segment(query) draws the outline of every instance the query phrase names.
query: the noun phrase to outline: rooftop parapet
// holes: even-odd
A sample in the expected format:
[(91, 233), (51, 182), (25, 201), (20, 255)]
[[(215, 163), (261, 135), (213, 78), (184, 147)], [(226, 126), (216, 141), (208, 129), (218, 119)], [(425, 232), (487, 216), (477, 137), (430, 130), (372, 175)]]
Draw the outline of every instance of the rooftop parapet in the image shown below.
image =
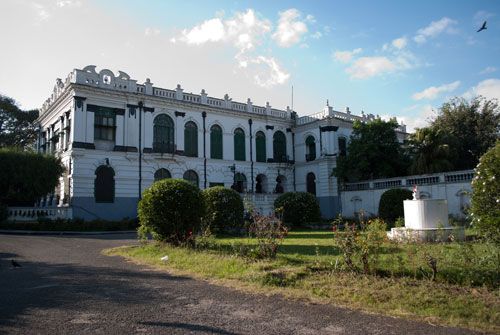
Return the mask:
[(66, 89), (72, 83), (117, 91), (150, 95), (162, 98), (221, 108), (247, 113), (265, 115), (286, 119), (291, 119), (291, 111), (287, 106), (287, 110), (282, 110), (271, 108), (268, 101), (265, 106), (259, 106), (253, 105), (252, 101), (248, 99), (247, 103), (235, 102), (226, 94), (223, 99), (209, 97), (203, 88), (200, 94), (185, 93), (180, 84), (173, 90), (155, 87), (148, 78), (144, 84), (137, 84), (136, 80), (131, 79), (127, 73), (119, 71), (117, 76), (110, 70), (106, 69), (96, 72), (96, 66), (89, 65), (82, 69), (74, 69), (68, 76), (63, 83), (61, 79), (57, 79), (52, 95), (43, 103), (40, 114), (44, 114)]
[[(350, 122), (353, 122), (357, 120), (363, 122), (368, 122), (381, 117), (378, 115), (370, 114), (366, 114), (362, 111), (360, 116), (352, 114), (348, 107), (346, 107), (344, 112), (335, 111), (332, 106), (330, 106), (328, 100), (326, 105), (322, 111), (310, 115), (299, 117), (297, 120), (297, 125), (303, 125), (317, 121), (329, 118), (334, 118)], [(401, 122), (398, 126), (396, 130), (400, 132), (406, 133), (406, 125)], [(395, 117), (391, 119), (397, 121)]]

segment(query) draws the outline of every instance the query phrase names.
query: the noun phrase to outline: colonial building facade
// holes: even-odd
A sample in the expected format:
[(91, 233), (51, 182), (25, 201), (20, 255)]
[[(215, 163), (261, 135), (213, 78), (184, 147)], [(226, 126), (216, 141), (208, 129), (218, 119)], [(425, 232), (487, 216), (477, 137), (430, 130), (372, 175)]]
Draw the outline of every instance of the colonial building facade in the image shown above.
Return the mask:
[[(40, 126), (38, 151), (58, 155), (66, 168), (56, 191), (41, 202), (42, 207), (48, 205), (71, 208), (73, 218), (114, 220), (136, 216), (137, 203), (143, 191), (156, 180), (167, 178), (184, 178), (202, 189), (217, 185), (234, 188), (246, 198), (253, 200), (262, 211), (268, 211), (277, 195), (289, 191), (307, 191), (316, 195), (324, 217), (331, 218), (340, 212), (341, 206), (337, 179), (331, 174), (338, 157), (346, 153), (353, 122), (357, 120), (364, 122), (374, 119), (372, 114), (358, 116), (351, 114), (347, 107), (344, 112), (335, 111), (328, 103), (322, 112), (301, 118), (289, 108), (282, 110), (272, 108), (268, 102), (265, 106), (254, 105), (250, 99), (245, 103), (235, 102), (226, 94), (223, 99), (210, 97), (203, 89), (200, 94), (185, 93), (179, 84), (174, 90), (155, 87), (148, 78), (142, 85), (121, 70), (117, 75), (106, 69), (97, 72), (94, 65), (73, 70), (65, 80), (58, 79), (52, 94), (42, 107), (38, 121)], [(401, 140), (406, 136), (406, 127), (402, 124), (396, 132)]]

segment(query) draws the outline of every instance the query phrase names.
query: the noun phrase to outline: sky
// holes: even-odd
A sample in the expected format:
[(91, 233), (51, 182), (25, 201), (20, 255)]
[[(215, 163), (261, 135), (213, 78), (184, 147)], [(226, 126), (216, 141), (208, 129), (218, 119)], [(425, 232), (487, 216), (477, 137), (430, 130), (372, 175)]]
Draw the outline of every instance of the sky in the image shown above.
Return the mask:
[[(0, 94), (14, 98), (23, 109), (39, 108), (52, 91), (56, 78), (64, 78), (75, 68), (96, 65), (98, 70), (107, 68), (115, 72), (124, 71), (141, 84), (149, 77), (155, 86), (173, 89), (180, 83), (185, 92), (199, 93), (203, 88), (211, 96), (222, 98), (226, 93), (235, 101), (246, 102), (249, 97), (256, 106), (270, 103), (272, 107), (282, 109), (292, 105), (292, 86), (293, 90), (293, 107), (300, 116), (321, 112), (327, 101), (336, 110), (343, 111), (348, 106), (353, 114), (369, 113), (386, 118), (394, 116), (408, 125), (408, 130), (427, 125), (442, 104), (455, 96), (469, 99), (477, 95), (500, 99), (500, 1), (485, 0), (353, 1), (227, 1), (47, 0), (1, 0), (0, 5), (0, 39), (3, 47), (0, 53)], [(476, 32), (486, 20), (488, 29)]]

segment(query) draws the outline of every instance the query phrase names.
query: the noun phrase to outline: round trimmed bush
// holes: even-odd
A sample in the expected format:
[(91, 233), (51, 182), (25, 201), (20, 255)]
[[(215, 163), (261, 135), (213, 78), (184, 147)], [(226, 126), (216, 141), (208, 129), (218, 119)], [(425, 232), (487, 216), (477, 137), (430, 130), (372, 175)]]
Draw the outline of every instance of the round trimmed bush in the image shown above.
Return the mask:
[(277, 198), (274, 203), (275, 210), (281, 208), (283, 211), (283, 221), (287, 224), (294, 226), (300, 226), (308, 223), (320, 221), (320, 208), (316, 198), (313, 194), (305, 192), (287, 192)]
[(475, 170), (475, 176), (472, 182), (471, 212), (472, 218), (472, 223), (479, 231), (482, 235), (495, 241), (500, 243), (500, 141), (497, 141), (496, 145), (487, 151), (481, 158)]
[(243, 227), (244, 206), (242, 198), (240, 196), (235, 190), (226, 188), (222, 186), (216, 186), (203, 190), (202, 195), (205, 206), (205, 211), (204, 220), (212, 232), (213, 231), (229, 231)]
[(403, 201), (412, 199), (412, 191), (405, 189), (390, 189), (383, 193), (380, 199), (379, 205), (378, 214), (380, 218), (387, 222), (393, 223), (400, 217), (404, 217), (404, 210)]
[(184, 243), (189, 240), (195, 232), (199, 230), (203, 213), (203, 201), (200, 190), (195, 186), (185, 180), (177, 179), (165, 179), (154, 183), (150, 188), (144, 191), (142, 200), (138, 203), (139, 231), (142, 233), (150, 232), (155, 239), (171, 243), (176, 245)]

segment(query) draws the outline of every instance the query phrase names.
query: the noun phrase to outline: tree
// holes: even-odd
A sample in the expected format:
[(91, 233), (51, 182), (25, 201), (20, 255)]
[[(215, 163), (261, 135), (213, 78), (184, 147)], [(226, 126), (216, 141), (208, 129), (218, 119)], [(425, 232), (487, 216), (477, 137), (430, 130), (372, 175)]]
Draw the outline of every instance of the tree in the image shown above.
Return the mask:
[(436, 119), (432, 122), (430, 127), (436, 131), (448, 135), (448, 139), (447, 144), (453, 147), (456, 152), (456, 155), (452, 162), (454, 170), (472, 169), (476, 166), (480, 158), (488, 149), (494, 145), (500, 131), (500, 109), (497, 100), (488, 100), (482, 97), (477, 97), (468, 101), (462, 98), (454, 98), (443, 104)]
[(0, 202), (10, 205), (32, 206), (35, 201), (39, 198), (53, 192), (64, 170), (59, 158), (30, 152), (11, 149), (0, 149)]
[(1, 95), (0, 96), (0, 147), (16, 147), (27, 148), (35, 142), (37, 137), (37, 129), (34, 122), (37, 118), (39, 113), (38, 110), (34, 110), (24, 111), (19, 108), (14, 99)]
[(454, 137), (449, 136), (442, 131), (433, 127), (424, 127), (426, 128), (416, 129), (415, 133), (411, 134), (407, 143), (407, 149), (411, 158), (411, 164), (409, 168), (409, 174), (424, 174), (448, 171), (454, 170), (454, 162), (456, 158), (456, 141)]
[(409, 160), (405, 155), (397, 138), (395, 130), (398, 125), (396, 121), (384, 121), (380, 119), (376, 119), (368, 123), (363, 123), (356, 120), (353, 125), (353, 132), (351, 136), (347, 155), (343, 157), (338, 157), (336, 170), (334, 168), (333, 174), (342, 180), (351, 182), (355, 181), (398, 176), (404, 175), (409, 164)]

